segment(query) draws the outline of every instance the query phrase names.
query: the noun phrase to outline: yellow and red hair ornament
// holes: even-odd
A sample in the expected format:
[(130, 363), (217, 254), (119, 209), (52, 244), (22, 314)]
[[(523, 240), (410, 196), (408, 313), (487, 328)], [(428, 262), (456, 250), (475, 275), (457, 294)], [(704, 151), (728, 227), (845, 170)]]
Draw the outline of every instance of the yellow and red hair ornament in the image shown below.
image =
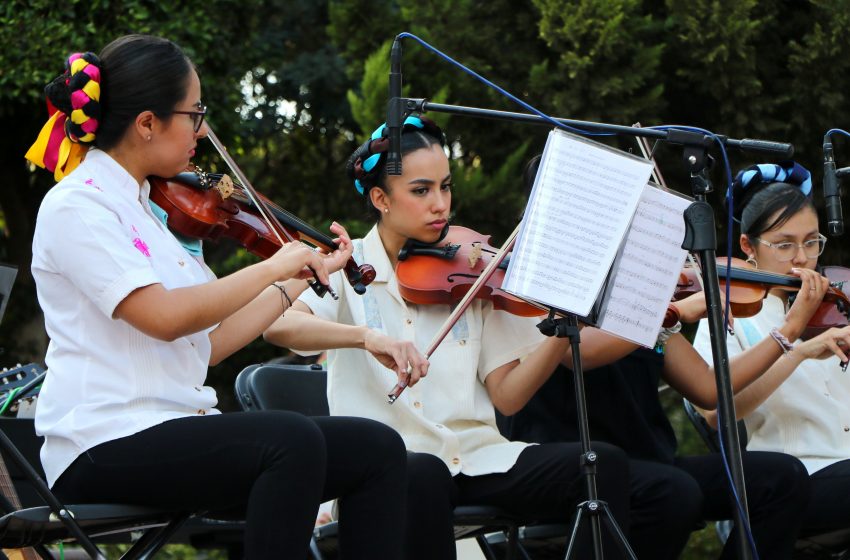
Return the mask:
[(66, 64), (66, 71), (59, 79), (64, 79), (69, 94), (66, 106), (55, 107), (48, 99), (48, 112), (51, 116), (42, 129), (37, 139), (25, 155), (26, 159), (38, 166), (54, 172), (54, 176), (57, 182), (71, 172), (81, 162), (90, 143), (94, 141), (100, 118), (100, 61), (93, 52), (72, 54)]

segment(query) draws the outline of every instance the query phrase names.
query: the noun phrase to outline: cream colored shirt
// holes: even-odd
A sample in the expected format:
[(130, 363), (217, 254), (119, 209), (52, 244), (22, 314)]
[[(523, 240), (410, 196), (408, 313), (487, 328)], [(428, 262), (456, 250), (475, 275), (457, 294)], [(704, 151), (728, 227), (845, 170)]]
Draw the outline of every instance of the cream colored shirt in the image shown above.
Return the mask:
[(79, 454), (102, 443), (127, 436), (168, 420), (198, 414), (217, 413), (215, 390), (204, 385), (211, 349), (208, 329), (167, 343), (147, 336), (126, 322), (112, 317), (116, 306), (134, 289), (160, 282), (167, 290), (209, 282), (214, 276), (201, 259), (191, 257), (148, 207), (149, 186), (146, 180), (142, 186), (117, 162), (100, 150), (91, 150), (82, 164), (48, 192), (41, 205), (34, 234), (32, 270), (50, 341), (46, 356), (47, 376), (39, 397), (35, 420), (35, 430), (46, 438), (40, 456), (50, 486)]
[[(806, 360), (754, 411), (744, 418), (748, 435), (747, 450), (783, 452), (798, 457), (811, 474), (836, 462), (850, 458), (850, 372), (842, 372), (837, 356), (823, 360)], [(765, 300), (762, 310), (752, 318), (735, 318), (735, 336), (728, 335), (726, 341), (730, 359), (769, 336), (770, 330), (782, 324), (786, 313), (781, 298), (770, 295)], [(713, 363), (707, 321), (702, 320), (693, 345), (708, 363)]]
[[(516, 317), (493, 309), (489, 302), (475, 300), (431, 357), (429, 374), (415, 386), (407, 388), (393, 405), (387, 404), (387, 394), (397, 382), (396, 374), (382, 365), (366, 351), (355, 349), (331, 350), (328, 355), (328, 397), (331, 414), (368, 417), (394, 427), (402, 436), (409, 450), (434, 454), (442, 459), (453, 474), (481, 475), (509, 471), (527, 443), (507, 441), (497, 430), (494, 407), (484, 385), (485, 377), (497, 367), (527, 355), (544, 339), (536, 327), (537, 320)], [(355, 261), (375, 266), (377, 277), (363, 296), (357, 295), (339, 272), (332, 276), (332, 285), (340, 296), (339, 302), (306, 291), (300, 298), (318, 317), (345, 324), (362, 325), (399, 339), (412, 341), (423, 352), (450, 312), (449, 305), (415, 305), (406, 303), (399, 294), (396, 278), (376, 227), (363, 240), (355, 240)]]

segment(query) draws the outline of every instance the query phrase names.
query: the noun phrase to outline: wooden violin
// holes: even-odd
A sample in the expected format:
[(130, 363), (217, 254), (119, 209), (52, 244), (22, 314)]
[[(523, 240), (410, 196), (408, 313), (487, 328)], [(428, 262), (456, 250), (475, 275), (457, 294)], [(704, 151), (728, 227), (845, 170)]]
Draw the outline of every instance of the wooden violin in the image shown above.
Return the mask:
[[(723, 294), (728, 280), (730, 290), (729, 297), (732, 314), (738, 317), (751, 317), (758, 313), (768, 292), (772, 289), (780, 289), (792, 292), (798, 291), (802, 283), (801, 279), (795, 276), (768, 272), (757, 270), (741, 259), (732, 258), (732, 268), (725, 267), (726, 257), (720, 257), (717, 269), (721, 290)], [(850, 277), (850, 269), (843, 267), (830, 266), (822, 268), (821, 273), (829, 279), (830, 283), (822, 303), (811, 318), (808, 325), (801, 338), (805, 340), (817, 335), (833, 327), (847, 326), (850, 318), (850, 298), (845, 290)], [(698, 271), (692, 267), (685, 267), (681, 273), (674, 295), (674, 300), (682, 299), (702, 290)]]
[[(181, 235), (208, 240), (216, 240), (223, 237), (233, 239), (250, 252), (264, 259), (272, 256), (282, 245), (280, 238), (257, 210), (256, 206), (239, 185), (234, 183), (225, 175), (208, 174), (198, 170), (193, 172), (184, 172), (172, 178), (149, 177), (151, 188), (150, 199), (168, 214), (168, 227)], [(263, 202), (283, 227), (288, 235), (284, 237), (305, 241), (327, 252), (337, 249), (337, 244), (329, 237), (262, 196)], [(350, 257), (343, 270), (349, 282), (358, 294), (365, 293), (366, 286), (375, 279), (375, 269), (369, 264), (359, 265)]]
[[(490, 237), (461, 226), (450, 226), (445, 237), (436, 244), (425, 244), (411, 239), (399, 253), (396, 274), (400, 294), (405, 300), (415, 304), (455, 304), (464, 297), (498, 250), (489, 244)], [(504, 291), (501, 287), (510, 257), (509, 253), (499, 264), (497, 268), (474, 296), (492, 301), (495, 309), (500, 309), (519, 316), (534, 317), (546, 314), (544, 310)]]

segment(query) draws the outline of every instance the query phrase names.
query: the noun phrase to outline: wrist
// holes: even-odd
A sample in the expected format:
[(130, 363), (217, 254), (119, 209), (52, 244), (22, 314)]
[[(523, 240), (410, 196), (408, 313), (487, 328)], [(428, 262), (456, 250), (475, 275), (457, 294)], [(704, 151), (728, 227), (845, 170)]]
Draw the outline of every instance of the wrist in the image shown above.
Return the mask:
[(657, 353), (662, 354), (664, 353), (664, 349), (669, 339), (675, 334), (680, 333), (682, 326), (681, 322), (676, 322), (673, 326), (663, 328), (659, 331), (655, 347), (654, 348)]
[(794, 345), (778, 328), (774, 328), (768, 333), (774, 340), (782, 351), (784, 356), (789, 357), (791, 356), (794, 349)]
[(805, 329), (805, 325), (799, 326), (796, 321), (786, 319), (783, 325), (776, 330), (790, 341), (795, 341), (799, 339)]
[(276, 284), (283, 285), (294, 302), (308, 287), (309, 285), (306, 280), (298, 279), (290, 279), (283, 281), (277, 281)]
[(283, 282), (273, 264), (270, 260), (267, 259), (253, 265), (257, 270), (261, 271), (264, 284), (271, 284)]
[(355, 340), (354, 347), (359, 349), (366, 350), (367, 348), (367, 339), (374, 334), (370, 328), (363, 326), (355, 327)]

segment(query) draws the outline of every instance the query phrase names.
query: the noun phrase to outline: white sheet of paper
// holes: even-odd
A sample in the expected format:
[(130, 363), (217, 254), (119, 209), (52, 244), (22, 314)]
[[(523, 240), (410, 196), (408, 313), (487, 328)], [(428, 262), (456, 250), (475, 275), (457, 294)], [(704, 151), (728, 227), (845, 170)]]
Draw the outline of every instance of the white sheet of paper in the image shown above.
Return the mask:
[(666, 311), (687, 254), (681, 247), (685, 232), (683, 213), (690, 204), (690, 200), (647, 184), (644, 189), (631, 225), (612, 269), (611, 287), (599, 323), (599, 328), (626, 339), (648, 347), (654, 346)]
[(622, 241), (653, 165), (645, 160), (559, 130), (553, 130), (549, 136), (519, 234), (502, 288), (521, 296), (581, 316), (587, 316), (598, 296)]

